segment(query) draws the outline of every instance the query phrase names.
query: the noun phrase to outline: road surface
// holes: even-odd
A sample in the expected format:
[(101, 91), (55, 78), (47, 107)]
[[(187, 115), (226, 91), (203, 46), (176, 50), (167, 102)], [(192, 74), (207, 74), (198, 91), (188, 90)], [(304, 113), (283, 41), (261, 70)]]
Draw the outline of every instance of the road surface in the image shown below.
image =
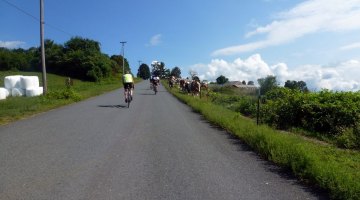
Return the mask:
[(134, 99), (128, 110), (124, 101), (122, 89), (44, 113), (0, 127), (0, 199), (32, 199), (36, 200), (45, 199), (137, 199), (142, 200), (177, 199), (181, 200), (202, 199), (206, 200), (249, 199), (326, 199), (324, 197), (303, 185), (277, 167), (263, 160), (238, 140), (208, 123), (199, 115), (173, 97), (161, 86), (156, 96), (149, 88), (148, 81), (144, 81), (136, 85)]

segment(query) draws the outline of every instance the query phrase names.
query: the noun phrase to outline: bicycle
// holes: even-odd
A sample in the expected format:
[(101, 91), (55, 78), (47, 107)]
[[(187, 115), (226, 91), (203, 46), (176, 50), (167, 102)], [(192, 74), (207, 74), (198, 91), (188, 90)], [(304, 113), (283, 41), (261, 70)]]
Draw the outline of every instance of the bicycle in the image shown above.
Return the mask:
[(125, 101), (127, 104), (128, 109), (132, 100), (131, 89), (132, 88), (125, 88)]
[(155, 93), (156, 96), (158, 89), (158, 84), (156, 83), (154, 84), (153, 85), (153, 89)]

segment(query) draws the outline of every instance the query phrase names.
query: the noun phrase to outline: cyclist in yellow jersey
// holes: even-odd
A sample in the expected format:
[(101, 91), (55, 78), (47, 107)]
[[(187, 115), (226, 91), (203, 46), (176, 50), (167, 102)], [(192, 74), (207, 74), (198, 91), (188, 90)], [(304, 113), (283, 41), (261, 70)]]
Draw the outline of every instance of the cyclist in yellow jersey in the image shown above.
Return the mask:
[(123, 78), (124, 92), (125, 102), (127, 102), (126, 96), (126, 92), (129, 88), (131, 91), (130, 91), (131, 93), (131, 97), (130, 97), (132, 100), (133, 96), (134, 83), (132, 73), (131, 75), (129, 71), (125, 71), (127, 72), (123, 75)]

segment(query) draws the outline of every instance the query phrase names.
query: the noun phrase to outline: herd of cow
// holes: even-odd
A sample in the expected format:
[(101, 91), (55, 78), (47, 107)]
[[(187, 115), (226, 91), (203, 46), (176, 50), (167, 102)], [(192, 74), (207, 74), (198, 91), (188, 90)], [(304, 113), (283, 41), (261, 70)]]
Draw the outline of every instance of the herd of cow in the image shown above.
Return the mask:
[(186, 79), (176, 78), (172, 76), (168, 79), (168, 83), (170, 88), (176, 87), (180, 89), (182, 91), (186, 93), (190, 94), (194, 96), (201, 96), (201, 90), (209, 91), (208, 90), (208, 83), (203, 81), (201, 83), (200, 80), (197, 78), (195, 78), (191, 80), (187, 78)]

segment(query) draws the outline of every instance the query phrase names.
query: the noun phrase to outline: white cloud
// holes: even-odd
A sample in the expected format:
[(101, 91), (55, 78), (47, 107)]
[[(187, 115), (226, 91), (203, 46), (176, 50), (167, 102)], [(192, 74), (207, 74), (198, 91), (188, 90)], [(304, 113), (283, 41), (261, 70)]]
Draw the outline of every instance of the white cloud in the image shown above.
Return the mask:
[(360, 42), (356, 43), (350, 44), (340, 47), (340, 50), (345, 51), (346, 50), (350, 50), (360, 48)]
[(158, 35), (155, 35), (151, 38), (149, 42), (149, 46), (156, 46), (160, 44), (161, 42), (162, 35), (160, 34), (156, 34)]
[(280, 63), (270, 66), (263, 60), (259, 54), (255, 54), (244, 60), (238, 58), (231, 63), (221, 59), (214, 59), (208, 64), (198, 64), (191, 67), (191, 69), (197, 71), (200, 78), (212, 81), (215, 81), (218, 76), (223, 75), (231, 81), (253, 81), (257, 84), (257, 79), (265, 77), (269, 75), (275, 75), (278, 81), (282, 87), (287, 80), (305, 81), (309, 89), (314, 90), (319, 90), (323, 88), (332, 90), (349, 91), (356, 91), (360, 90), (360, 81), (358, 77), (360, 73), (360, 61), (356, 60), (351, 60), (328, 67), (317, 65), (306, 65), (290, 70), (285, 63)]
[(308, 0), (287, 11), (280, 13), (276, 16), (276, 20), (264, 26), (261, 26), (246, 34), (247, 38), (255, 35), (264, 34), (266, 35), (265, 39), (250, 43), (233, 46), (217, 50), (212, 53), (213, 56), (227, 55), (231, 55), (239, 53), (248, 52), (267, 47), (286, 43), (312, 33), (330, 31), (328, 32), (351, 31), (360, 29), (360, 0)]
[(26, 42), (18, 41), (0, 41), (0, 47), (11, 49), (19, 48), (23, 46), (25, 43)]

